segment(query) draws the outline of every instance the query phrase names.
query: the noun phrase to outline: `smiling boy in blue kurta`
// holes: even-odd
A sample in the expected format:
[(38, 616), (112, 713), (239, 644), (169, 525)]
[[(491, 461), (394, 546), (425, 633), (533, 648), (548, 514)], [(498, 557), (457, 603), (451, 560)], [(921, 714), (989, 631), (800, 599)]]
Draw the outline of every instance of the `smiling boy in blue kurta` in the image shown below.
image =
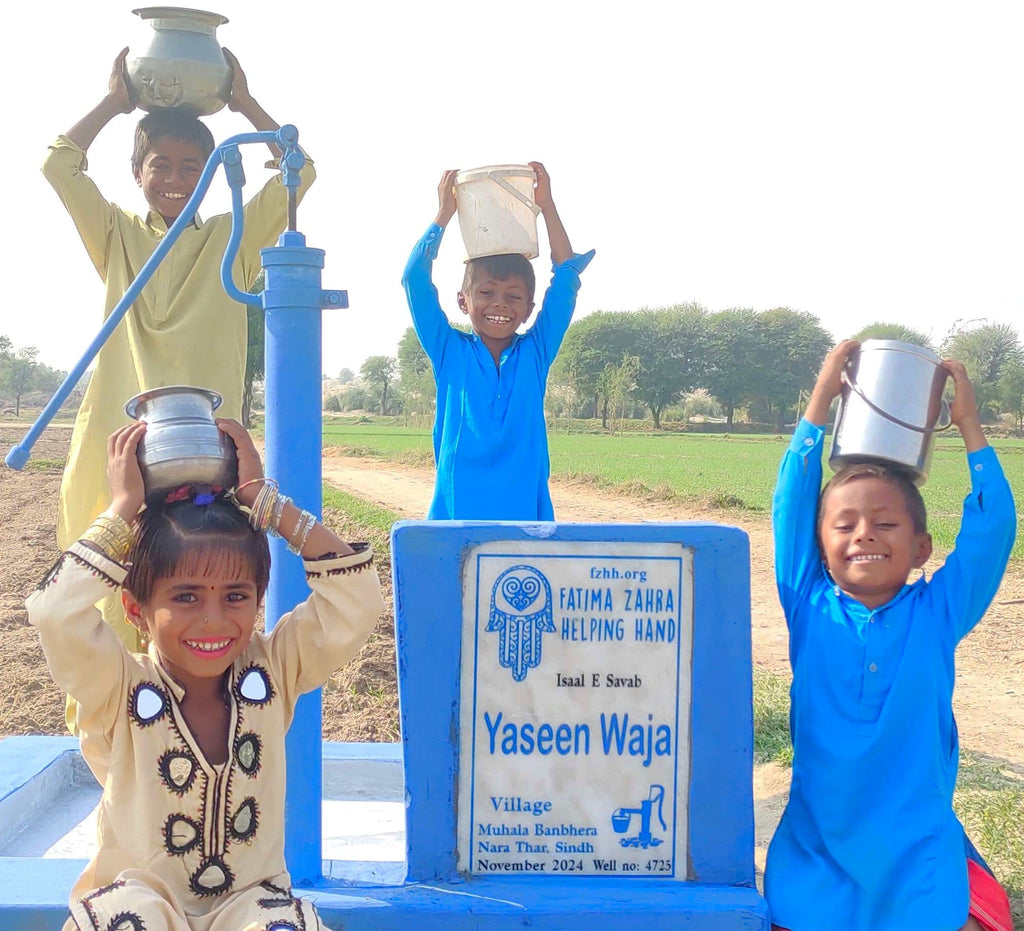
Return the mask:
[(550, 179), (542, 163), (530, 162), (537, 176), (535, 198), (545, 220), (554, 272), (536, 323), (523, 335), (515, 331), (530, 318), (534, 305), (534, 276), (529, 261), (520, 255), (500, 255), (469, 260), (457, 304), (470, 318), (472, 334), (453, 328), (442, 310), (430, 273), (445, 228), (456, 212), (455, 170), (445, 171), (438, 188), (439, 210), (434, 223), (414, 249), (402, 277), (417, 334), (432, 366), (437, 388), (436, 412), (433, 439), (437, 479), (428, 519), (554, 520), (548, 485), (549, 461), (543, 402), (547, 375), (571, 319), (582, 272), (595, 254), (575, 255), (551, 197)]
[(823, 429), (831, 402), (840, 392), (840, 372), (857, 341), (847, 340), (828, 354), (805, 414), (782, 461), (772, 509), (777, 583), (790, 634), (790, 656), (793, 672), (791, 723), (794, 752), (790, 800), (768, 851), (764, 889), (776, 927), (799, 931), (956, 931), (960, 929), (1010, 929), (1007, 898), (969, 841), (951, 806), (959, 752), (952, 702), (955, 646), (978, 623), (997, 590), (1014, 541), (1017, 520), (1011, 490), (980, 426), (973, 389), (961, 363), (944, 361), (956, 387), (950, 413), (965, 442), (971, 482), (954, 550), (931, 579), (906, 580), (932, 553), (923, 500), (909, 479), (881, 466), (854, 466), (840, 472), (821, 490)]

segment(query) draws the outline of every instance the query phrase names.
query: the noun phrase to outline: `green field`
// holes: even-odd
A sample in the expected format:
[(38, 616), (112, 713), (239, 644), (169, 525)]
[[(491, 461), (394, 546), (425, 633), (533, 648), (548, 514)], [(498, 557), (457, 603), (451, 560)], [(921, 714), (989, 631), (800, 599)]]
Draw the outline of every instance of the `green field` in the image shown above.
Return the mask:
[[(638, 494), (652, 493), (704, 503), (768, 513), (777, 467), (789, 437), (775, 436), (632, 433), (618, 436), (595, 434), (556, 434), (549, 438), (552, 474), (561, 477), (584, 477), (598, 484)], [(944, 551), (952, 547), (959, 522), (962, 500), (970, 485), (962, 445), (955, 436), (938, 441), (929, 479), (922, 489), (936, 546)], [(324, 443), (362, 454), (430, 464), (431, 460), (430, 429), (410, 428), (384, 421), (357, 424), (340, 418), (324, 422)], [(1024, 506), (1024, 439), (993, 439), (1015, 495), (1019, 514)], [(1013, 557), (1024, 558), (1024, 539), (1018, 537)]]

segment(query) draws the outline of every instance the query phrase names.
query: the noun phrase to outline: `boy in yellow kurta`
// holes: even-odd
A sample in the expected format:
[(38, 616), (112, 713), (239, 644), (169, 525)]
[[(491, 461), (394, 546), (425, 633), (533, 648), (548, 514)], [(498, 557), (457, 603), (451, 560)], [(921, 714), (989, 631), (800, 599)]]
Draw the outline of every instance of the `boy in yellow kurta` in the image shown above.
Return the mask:
[[(284, 858), (285, 735), (299, 694), (316, 688), (357, 652), (384, 607), (370, 551), (363, 543), (349, 546), (262, 480), (262, 468), (252, 441), (236, 421), (218, 421), (239, 449), (237, 501), (249, 509), (248, 515), (223, 495), (189, 487), (147, 503), (133, 532), (129, 528), (142, 502), (142, 480), (135, 453), (146, 424), (123, 427), (110, 440), (111, 507), (62, 557), (27, 602), (30, 623), (38, 629), (52, 677), (80, 703), (80, 739), (83, 757), (104, 789), (97, 816), (98, 851), (72, 889), (66, 931), (252, 931), (322, 927), (311, 904), (293, 897)], [(253, 629), (271, 565), (264, 526), (284, 537), (303, 558), (312, 594), (264, 635)], [(126, 614), (153, 639), (147, 654), (130, 654), (103, 622), (94, 604), (101, 594), (122, 587)]]
[[(220, 282), (220, 265), (231, 228), (230, 214), (203, 220), (197, 215), (184, 231), (123, 320), (103, 346), (77, 416), (61, 488), (57, 533), (59, 546), (66, 550), (109, 503), (105, 471), (107, 437), (126, 421), (123, 402), (142, 391), (173, 384), (198, 385), (215, 390), (224, 398), (219, 415), (239, 419), (245, 368), (247, 329), (245, 308), (227, 296)], [(42, 170), (71, 216), (106, 289), (104, 318), (110, 313), (188, 201), (215, 142), (203, 123), (178, 110), (156, 111), (143, 118), (136, 131), (132, 170), (150, 208), (147, 216), (139, 217), (107, 201), (86, 173), (86, 151), (108, 121), (134, 109), (124, 78), (127, 48), (115, 60), (107, 94), (96, 107), (51, 146)], [(273, 244), (286, 222), (287, 192), (276, 175), (246, 204), (244, 232), (234, 270), (237, 285), (250, 289), (260, 270), (259, 249)], [(278, 125), (249, 93), (245, 75), (232, 54), (225, 50), (233, 75), (229, 108), (243, 114), (258, 131), (278, 129)], [(104, 617), (132, 651), (141, 648), (136, 633), (125, 621), (118, 599), (107, 599), (102, 606)], [(300, 198), (316, 176), (309, 162), (302, 171)]]

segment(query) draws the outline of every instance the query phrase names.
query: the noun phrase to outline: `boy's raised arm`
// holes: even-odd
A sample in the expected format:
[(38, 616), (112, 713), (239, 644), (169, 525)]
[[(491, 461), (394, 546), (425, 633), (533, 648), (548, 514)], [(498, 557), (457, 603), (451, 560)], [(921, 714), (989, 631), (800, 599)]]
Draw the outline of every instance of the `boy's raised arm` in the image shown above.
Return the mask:
[(813, 389), (804, 416), (807, 421), (819, 427), (825, 426), (832, 401), (841, 393), (842, 384), (841, 375), (850, 354), (859, 348), (861, 342), (851, 339), (842, 341), (827, 353)]
[(457, 208), (454, 181), (459, 169), (449, 169), (444, 171), (438, 186), (438, 209), (432, 225), (414, 247), (403, 272), (402, 284), (405, 291), (415, 330), (422, 346), (436, 369), (444, 353), (444, 348), (451, 333), (451, 327), (441, 307), (436, 288), (432, 281), (432, 264), (437, 255), (444, 229), (454, 216)]
[[(277, 131), (281, 125), (271, 117), (256, 100), (249, 91), (246, 76), (234, 54), (228, 48), (223, 48), (223, 52), (232, 73), (232, 79), (228, 108), (245, 116), (257, 131)], [(273, 144), (268, 145), (275, 158), (280, 158), (283, 153), (279, 147)]]
[(941, 600), (945, 615), (951, 619), (956, 642), (966, 636), (980, 620), (997, 592), (1015, 541), (1017, 521), (1013, 493), (995, 454), (982, 430), (974, 390), (963, 363), (947, 358), (942, 364), (954, 380), (955, 395), (950, 405), (951, 420), (958, 428), (964, 441), (972, 489), (965, 498), (961, 521), (954, 547), (941, 568), (935, 572), (929, 592), (932, 597)]
[(439, 204), (438, 211), (434, 223), (444, 229), (455, 214), (457, 209), (457, 202), (455, 192), (455, 179), (460, 169), (449, 169), (444, 171), (438, 186), (438, 198)]
[(567, 233), (555, 207), (551, 192), (550, 176), (542, 163), (534, 161), (528, 163), (536, 174), (535, 201), (540, 208), (545, 222), (551, 253), (552, 265), (560, 265), (574, 255)]
[(823, 432), (831, 403), (841, 390), (841, 372), (848, 356), (860, 344), (854, 340), (845, 340), (832, 349), (825, 357), (808, 405), (781, 462), (772, 502), (772, 522), (776, 583), (788, 625), (792, 628), (799, 604), (808, 585), (821, 570), (817, 539), (817, 514), (822, 475), (822, 454)]
[(132, 112), (135, 108), (128, 89), (125, 63), (128, 50), (126, 46), (115, 58), (108, 82), (108, 92), (100, 102), (87, 114), (67, 131), (66, 135), (72, 142), (84, 151), (88, 149), (100, 131), (118, 114)]
[(958, 427), (968, 453), (975, 452), (987, 446), (988, 442), (981, 427), (980, 418), (973, 386), (962, 363), (951, 358), (942, 361), (942, 367), (948, 371), (953, 380), (955, 394), (950, 406), (950, 415), (952, 423)]

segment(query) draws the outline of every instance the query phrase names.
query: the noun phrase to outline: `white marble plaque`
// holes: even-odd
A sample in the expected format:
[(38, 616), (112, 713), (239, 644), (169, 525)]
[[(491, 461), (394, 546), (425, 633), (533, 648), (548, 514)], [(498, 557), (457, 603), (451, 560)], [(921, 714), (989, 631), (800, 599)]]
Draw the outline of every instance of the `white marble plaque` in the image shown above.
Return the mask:
[(674, 543), (530, 541), (484, 543), (471, 549), (464, 566), (464, 581), (458, 817), (458, 864), (461, 871), (479, 875), (611, 875), (687, 879), (687, 789), (689, 782), (693, 562), (691, 550)]

